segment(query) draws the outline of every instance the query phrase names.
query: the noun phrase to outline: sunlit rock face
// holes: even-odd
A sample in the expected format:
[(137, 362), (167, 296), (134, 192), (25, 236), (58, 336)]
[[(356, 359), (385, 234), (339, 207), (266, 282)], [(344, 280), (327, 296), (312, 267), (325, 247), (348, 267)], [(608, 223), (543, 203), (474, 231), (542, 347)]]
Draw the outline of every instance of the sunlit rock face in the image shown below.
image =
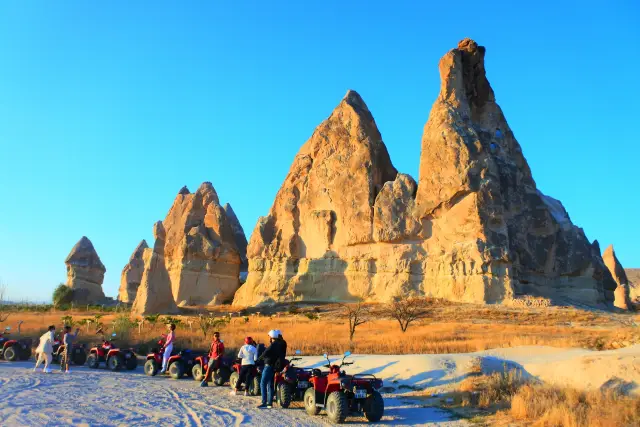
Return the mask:
[(326, 121), (322, 122), (298, 153), (268, 215), (259, 219), (246, 250), (250, 265), (247, 281), (237, 292), (233, 304), (242, 306), (287, 301), (346, 301), (358, 299), (385, 301), (395, 295), (408, 292), (460, 301), (495, 303), (526, 295), (542, 296), (558, 302), (597, 305), (613, 302), (616, 285), (600, 256), (597, 243), (591, 244), (581, 229), (573, 225), (562, 203), (539, 192), (523, 153), (498, 104), (486, 76), (484, 64), (485, 49), (467, 38), (440, 60), (441, 89), (424, 128), (418, 182), (394, 169), (371, 112), (357, 93), (350, 90)]

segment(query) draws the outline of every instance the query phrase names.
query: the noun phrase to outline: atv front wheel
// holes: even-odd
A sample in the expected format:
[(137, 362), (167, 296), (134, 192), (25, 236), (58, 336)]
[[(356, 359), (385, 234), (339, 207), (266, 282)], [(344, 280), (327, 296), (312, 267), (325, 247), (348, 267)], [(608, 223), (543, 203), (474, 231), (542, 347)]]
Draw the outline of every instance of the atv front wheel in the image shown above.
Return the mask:
[(367, 397), (363, 406), (363, 411), (365, 416), (367, 420), (371, 422), (375, 422), (379, 421), (382, 417), (384, 413), (384, 401), (380, 393), (374, 390), (371, 394)]
[(185, 369), (184, 366), (183, 362), (179, 360), (178, 360), (174, 362), (169, 366), (169, 375), (174, 379), (181, 379), (184, 374)]
[(307, 414), (312, 415), (318, 415), (320, 409), (316, 405), (316, 394), (315, 389), (312, 387), (307, 389), (304, 395), (304, 404)]
[(346, 397), (344, 393), (336, 391), (329, 394), (327, 398), (326, 408), (325, 409), (329, 420), (337, 424), (340, 424), (344, 422), (348, 414), (348, 402)]
[(277, 394), (278, 402), (282, 408), (289, 408), (292, 398), (292, 393), (289, 384), (283, 383), (278, 387)]
[(259, 396), (261, 395), (260, 384), (260, 379), (261, 379), (260, 375), (257, 375), (252, 378), (250, 385), (248, 387), (248, 391), (251, 396)]
[(236, 387), (239, 380), (239, 375), (238, 373), (234, 371), (231, 375), (229, 379), (229, 383), (231, 388), (233, 389), (237, 389), (237, 387)]
[(94, 353), (93, 353), (89, 355), (87, 359), (87, 364), (89, 368), (94, 369), (98, 369), (99, 367), (99, 360), (96, 354)]
[(204, 375), (202, 366), (200, 363), (196, 363), (192, 368), (192, 376), (193, 380), (200, 382), (204, 379)]
[(17, 352), (15, 347), (11, 346), (11, 347), (6, 348), (4, 352), (4, 356), (5, 360), (12, 362), (17, 360), (18, 358), (18, 352)]
[(120, 371), (123, 366), (123, 361), (120, 355), (113, 355), (115, 356), (110, 356), (107, 361), (107, 366), (109, 370), (114, 371)]
[(147, 360), (144, 366), (144, 370), (146, 375), (149, 376), (155, 376), (157, 373), (159, 369), (158, 364), (152, 359), (148, 359), (150, 360)]
[(217, 386), (222, 386), (228, 381), (231, 374), (230, 370), (228, 367), (224, 366), (214, 372), (214, 384)]

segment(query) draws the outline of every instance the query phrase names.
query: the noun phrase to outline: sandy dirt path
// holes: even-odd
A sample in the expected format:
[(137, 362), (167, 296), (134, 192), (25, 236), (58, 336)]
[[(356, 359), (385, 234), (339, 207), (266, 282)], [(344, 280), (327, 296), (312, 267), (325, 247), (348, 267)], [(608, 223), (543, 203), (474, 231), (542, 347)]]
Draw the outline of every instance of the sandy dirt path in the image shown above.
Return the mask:
[[(325, 426), (330, 424), (324, 415), (313, 417), (308, 416), (300, 406), (288, 409), (259, 410), (255, 406), (260, 402), (255, 398), (229, 395), (229, 387), (200, 388), (196, 382), (189, 379), (177, 381), (164, 377), (145, 377), (140, 366), (135, 373), (127, 372), (112, 373), (105, 370), (90, 370), (86, 367), (76, 368), (69, 376), (56, 371), (52, 374), (32, 373), (33, 363), (25, 362), (11, 363), (0, 361), (0, 425), (27, 426), (230, 426), (252, 425), (259, 426)], [(384, 419), (376, 425), (405, 425), (451, 427), (464, 426), (464, 422), (451, 420), (448, 414), (433, 408), (424, 408), (410, 400), (385, 396), (386, 409)], [(364, 418), (352, 418), (348, 425), (363, 425)]]

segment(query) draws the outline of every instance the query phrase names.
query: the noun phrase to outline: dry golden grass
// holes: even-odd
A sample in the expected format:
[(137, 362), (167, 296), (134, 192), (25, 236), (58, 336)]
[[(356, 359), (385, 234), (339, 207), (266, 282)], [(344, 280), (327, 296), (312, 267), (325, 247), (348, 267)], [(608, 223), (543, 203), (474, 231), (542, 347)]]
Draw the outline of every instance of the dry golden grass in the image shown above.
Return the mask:
[(562, 427), (601, 427), (634, 426), (640, 425), (640, 398), (632, 398), (617, 394), (611, 391), (604, 392), (598, 391), (582, 392), (572, 389), (528, 384), (521, 387), (511, 399), (511, 407), (507, 413), (515, 420), (532, 422), (535, 426)]
[(624, 396), (611, 390), (582, 392), (571, 388), (562, 388), (525, 381), (517, 371), (470, 377), (461, 383), (457, 391), (449, 394), (442, 401), (452, 402), (447, 406), (453, 411), (482, 425), (519, 425), (549, 427), (623, 427), (640, 425), (640, 398)]
[[(217, 307), (211, 314), (215, 316), (222, 316), (236, 310), (231, 322), (219, 328), (226, 346), (231, 350), (241, 345), (245, 336), (249, 335), (260, 341), (266, 341), (266, 331), (276, 328), (282, 330), (291, 349), (300, 349), (304, 354), (341, 353), (347, 349), (363, 354), (464, 353), (494, 348), (527, 345), (546, 345), (558, 347), (579, 347), (599, 349), (617, 348), (640, 340), (637, 329), (624, 323), (634, 319), (638, 320), (637, 316), (616, 317), (610, 314), (558, 307), (532, 309), (469, 305), (437, 302), (426, 318), (412, 325), (405, 334), (401, 332), (397, 322), (375, 316), (373, 320), (358, 327), (353, 344), (349, 342), (347, 321), (339, 317), (340, 307), (336, 305), (316, 307), (283, 307), (272, 309), (271, 313), (251, 313), (226, 306)], [(12, 315), (6, 324), (23, 320), (22, 330), (24, 335), (36, 336), (50, 324), (61, 325), (61, 317), (71, 315), (74, 321), (92, 317), (94, 313), (57, 311), (42, 313), (20, 312)], [(179, 346), (200, 350), (208, 348), (210, 337), (204, 338), (197, 325), (195, 310), (192, 315), (178, 316), (182, 321), (177, 330)], [(159, 322), (155, 327), (149, 324), (133, 328), (127, 339), (129, 345), (145, 347), (152, 343), (166, 328)], [(110, 313), (104, 315), (100, 320), (109, 332), (118, 314)], [(94, 342), (93, 326), (83, 326), (81, 330), (85, 341)], [(307, 316), (320, 316), (317, 320), (310, 320)], [(298, 312), (291, 315), (288, 311)]]

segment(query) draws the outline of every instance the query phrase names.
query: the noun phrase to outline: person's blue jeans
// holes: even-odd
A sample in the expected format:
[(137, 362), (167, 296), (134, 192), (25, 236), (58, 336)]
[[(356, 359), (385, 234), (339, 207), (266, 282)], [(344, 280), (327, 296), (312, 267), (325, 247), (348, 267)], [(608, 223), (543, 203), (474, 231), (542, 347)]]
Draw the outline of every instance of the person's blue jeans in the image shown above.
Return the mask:
[(262, 404), (271, 405), (273, 400), (273, 392), (274, 372), (274, 368), (266, 364), (263, 370), (261, 378), (260, 385), (262, 400)]

